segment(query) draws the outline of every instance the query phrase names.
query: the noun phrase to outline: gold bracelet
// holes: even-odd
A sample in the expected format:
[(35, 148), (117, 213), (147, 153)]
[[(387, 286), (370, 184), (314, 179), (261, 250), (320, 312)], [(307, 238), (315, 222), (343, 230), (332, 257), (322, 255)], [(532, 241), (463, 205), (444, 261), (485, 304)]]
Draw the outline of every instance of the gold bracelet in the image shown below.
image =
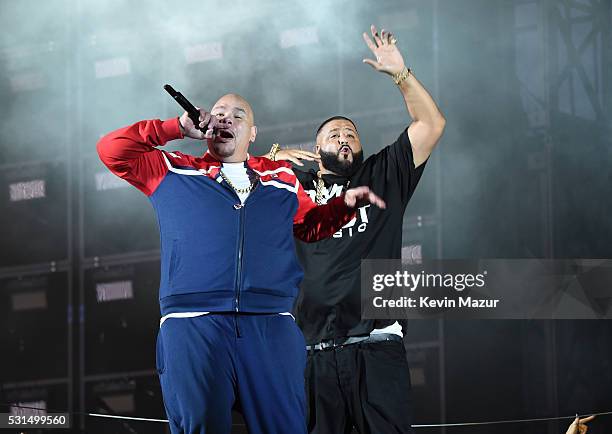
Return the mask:
[(271, 148), (269, 154), (269, 159), (273, 161), (276, 161), (276, 155), (279, 150), (280, 150), (280, 146), (278, 143), (274, 143)]
[(396, 85), (398, 85), (406, 79), (411, 73), (411, 69), (406, 67), (404, 67), (401, 71), (393, 75), (393, 79)]

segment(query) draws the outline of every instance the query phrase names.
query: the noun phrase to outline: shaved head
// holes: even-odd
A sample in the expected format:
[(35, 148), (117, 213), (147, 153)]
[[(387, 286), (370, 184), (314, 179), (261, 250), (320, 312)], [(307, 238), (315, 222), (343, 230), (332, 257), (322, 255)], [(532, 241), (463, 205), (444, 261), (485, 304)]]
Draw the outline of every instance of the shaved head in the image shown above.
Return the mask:
[(249, 155), (247, 153), (250, 143), (254, 142), (257, 133), (257, 129), (254, 124), (254, 119), (253, 110), (250, 104), (240, 95), (233, 93), (229, 93), (219, 98), (212, 108), (210, 113), (215, 120), (214, 135), (208, 141), (209, 152), (215, 157), (221, 161), (226, 162), (234, 162), (245, 161)]
[(228, 93), (219, 98), (212, 108), (219, 107), (234, 107), (237, 109), (241, 109), (247, 114), (247, 119), (251, 125), (254, 125), (254, 117), (253, 110), (251, 106), (245, 98), (238, 94), (232, 93)]

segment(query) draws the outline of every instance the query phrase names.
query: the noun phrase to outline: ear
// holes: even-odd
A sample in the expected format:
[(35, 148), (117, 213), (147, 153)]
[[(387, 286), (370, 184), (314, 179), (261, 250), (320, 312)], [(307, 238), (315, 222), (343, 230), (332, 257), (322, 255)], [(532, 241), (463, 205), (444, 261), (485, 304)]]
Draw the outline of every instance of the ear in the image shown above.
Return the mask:
[(316, 144), (314, 150), (315, 153), (318, 154), (320, 153), (320, 145)]
[(256, 126), (252, 126), (251, 128), (251, 132), (249, 140), (252, 144), (254, 142), (257, 134), (257, 128)]

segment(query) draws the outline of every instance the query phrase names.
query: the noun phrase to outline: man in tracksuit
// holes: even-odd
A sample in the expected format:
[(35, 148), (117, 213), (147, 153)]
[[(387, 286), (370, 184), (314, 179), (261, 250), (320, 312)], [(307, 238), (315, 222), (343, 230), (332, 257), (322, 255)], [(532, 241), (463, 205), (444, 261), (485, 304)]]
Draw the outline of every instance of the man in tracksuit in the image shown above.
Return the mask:
[[(384, 207), (384, 203), (366, 187), (352, 189), (324, 206), (315, 206), (304, 192), (289, 164), (251, 156), (246, 152), (257, 133), (250, 105), (241, 96), (230, 94), (220, 98), (209, 113), (201, 110), (199, 130), (185, 112), (179, 119), (142, 121), (108, 134), (99, 141), (97, 148), (101, 159), (110, 170), (136, 187), (148, 196), (157, 214), (161, 239), (161, 263), (160, 304), (162, 317), (157, 343), (157, 364), (166, 410), (172, 433), (229, 433), (231, 429), (231, 410), (236, 407), (243, 413), (250, 433), (306, 433), (303, 372), (305, 365), (305, 339), (290, 314), (303, 273), (295, 255), (293, 235), (304, 241), (316, 241), (330, 236), (352, 218), (356, 207), (369, 203)], [(199, 157), (156, 149), (167, 142), (184, 136), (207, 141), (209, 151)]]

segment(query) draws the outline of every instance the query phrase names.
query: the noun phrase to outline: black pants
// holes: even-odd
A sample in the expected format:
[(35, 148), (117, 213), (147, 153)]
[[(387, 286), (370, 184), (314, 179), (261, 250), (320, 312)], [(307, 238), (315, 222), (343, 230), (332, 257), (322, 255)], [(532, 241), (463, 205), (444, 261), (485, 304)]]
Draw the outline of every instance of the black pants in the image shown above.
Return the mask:
[(354, 426), (360, 434), (376, 434), (411, 433), (412, 411), (410, 374), (404, 347), (401, 342), (384, 341), (367, 344), (355, 344), (328, 350), (309, 351), (306, 369), (306, 385), (308, 408), (308, 432), (318, 434), (349, 434)]

